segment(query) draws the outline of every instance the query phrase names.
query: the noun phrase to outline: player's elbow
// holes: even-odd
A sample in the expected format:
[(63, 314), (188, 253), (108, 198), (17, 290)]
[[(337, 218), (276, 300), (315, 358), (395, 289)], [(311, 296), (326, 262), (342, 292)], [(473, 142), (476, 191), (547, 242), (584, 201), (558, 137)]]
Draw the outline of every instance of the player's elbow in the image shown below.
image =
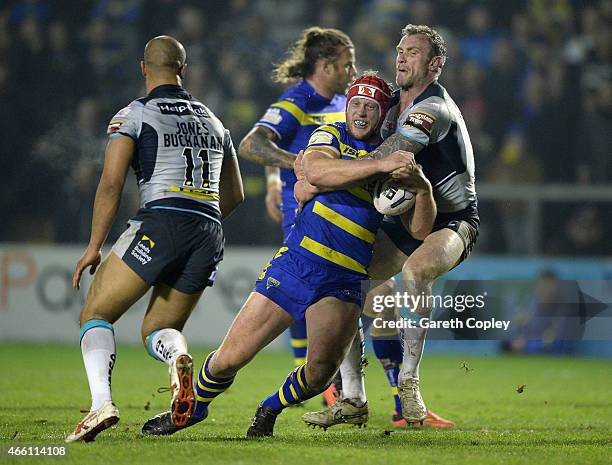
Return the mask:
[(255, 131), (251, 131), (242, 139), (238, 147), (238, 154), (240, 158), (246, 159), (252, 161), (257, 161), (254, 152), (254, 146), (256, 145), (258, 140), (262, 137), (259, 133)]
[(432, 232), (433, 228), (433, 222), (425, 221), (419, 221), (413, 216), (407, 213), (400, 216), (401, 221), (404, 227), (411, 237), (417, 240), (422, 241)]
[(418, 225), (414, 218), (413, 218), (410, 224), (408, 229), (412, 237), (417, 240), (422, 241), (432, 232), (433, 228), (433, 222), (425, 221), (421, 221)]
[(410, 231), (412, 237), (417, 240), (422, 241), (431, 233), (431, 228), (422, 228), (412, 231)]
[(235, 208), (239, 205), (244, 202), (245, 198), (244, 190), (243, 187), (242, 183), (238, 183), (240, 184), (236, 186), (232, 189), (230, 202), (233, 207)]
[(242, 183), (240, 185), (235, 187), (228, 193), (224, 194), (221, 198), (220, 203), (220, 207), (222, 219), (228, 218), (245, 199)]
[(98, 186), (98, 193), (103, 195), (107, 197), (121, 197), (122, 192), (124, 184), (124, 180), (122, 179), (103, 175)]
[(242, 139), (238, 147), (238, 155), (242, 158), (249, 159), (250, 153), (250, 149), (252, 141), (252, 135), (253, 134), (249, 133)]
[(244, 190), (242, 185), (241, 184), (239, 191), (235, 193), (234, 200), (235, 205), (237, 206), (244, 202), (245, 198)]

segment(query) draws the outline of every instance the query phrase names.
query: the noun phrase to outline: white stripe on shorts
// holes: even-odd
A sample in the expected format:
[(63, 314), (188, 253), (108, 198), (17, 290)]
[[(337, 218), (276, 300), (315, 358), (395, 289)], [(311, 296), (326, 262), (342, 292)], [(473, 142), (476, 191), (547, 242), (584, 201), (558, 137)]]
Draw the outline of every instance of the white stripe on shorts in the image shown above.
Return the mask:
[(112, 250), (115, 254), (121, 258), (123, 258), (124, 254), (126, 253), (129, 246), (138, 232), (143, 221), (137, 221), (129, 220), (128, 222), (129, 226), (113, 245)]

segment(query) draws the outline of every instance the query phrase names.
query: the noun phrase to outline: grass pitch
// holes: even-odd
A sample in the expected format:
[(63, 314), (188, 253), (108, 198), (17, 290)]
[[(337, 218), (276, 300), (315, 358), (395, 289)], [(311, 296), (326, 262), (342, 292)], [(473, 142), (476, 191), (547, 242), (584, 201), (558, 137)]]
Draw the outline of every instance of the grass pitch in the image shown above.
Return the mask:
[[(440, 464), (612, 464), (612, 369), (609, 361), (562, 358), (510, 357), (425, 356), (421, 374), (423, 394), (428, 406), (438, 413), (457, 422), (455, 430), (389, 430), (392, 401), (382, 370), (372, 354), (366, 372), (366, 381), (370, 402), (371, 419), (365, 430), (343, 425), (325, 431), (308, 429), (299, 419), (303, 412), (321, 407), (319, 398), (308, 401), (306, 408), (289, 408), (277, 420), (274, 439), (246, 440), (244, 435), (259, 401), (276, 389), (290, 369), (290, 353), (262, 353), (240, 374), (232, 388), (214, 402), (209, 418), (203, 423), (169, 437), (145, 437), (140, 434), (141, 425), (149, 417), (168, 408), (168, 394), (156, 394), (156, 387), (168, 385), (167, 370), (138, 347), (119, 347), (117, 363), (113, 375), (114, 397), (122, 416), (117, 426), (100, 434), (93, 444), (69, 444), (67, 456), (59, 458), (27, 457), (8, 457), (7, 448), (12, 445), (63, 445), (63, 439), (83, 417), (78, 408), (89, 406), (89, 393), (78, 347), (19, 345), (0, 345), (0, 359), (3, 373), (0, 379), (0, 463), (37, 463), (46, 462), (78, 464), (169, 464), (200, 463), (208, 465), (226, 464), (366, 464), (417, 463)], [(207, 350), (192, 351), (199, 365)]]

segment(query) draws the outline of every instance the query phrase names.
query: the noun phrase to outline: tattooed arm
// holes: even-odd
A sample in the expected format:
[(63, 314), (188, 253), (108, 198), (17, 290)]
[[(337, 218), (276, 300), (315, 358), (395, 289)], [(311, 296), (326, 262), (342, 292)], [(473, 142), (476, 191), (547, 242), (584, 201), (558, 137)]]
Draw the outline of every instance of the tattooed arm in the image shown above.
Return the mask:
[(380, 160), (349, 160), (340, 158), (340, 153), (335, 147), (330, 148), (317, 146), (313, 147), (309, 146), (306, 150), (302, 161), (305, 178), (308, 183), (315, 187), (330, 190), (350, 187), (356, 184), (361, 184), (366, 180), (383, 175), (388, 175), (404, 168), (412, 159), (412, 153), (398, 151)]
[(397, 133), (395, 133), (389, 137), (376, 149), (371, 152), (363, 158), (380, 159), (385, 157), (396, 151), (400, 150), (413, 153), (415, 155), (421, 151), (425, 146), (417, 142), (407, 138)]
[(238, 151), (240, 157), (265, 166), (271, 166), (291, 169), (296, 158), (295, 154), (279, 148), (276, 143), (277, 137), (276, 133), (267, 127), (261, 126), (256, 126), (248, 133), (240, 143)]

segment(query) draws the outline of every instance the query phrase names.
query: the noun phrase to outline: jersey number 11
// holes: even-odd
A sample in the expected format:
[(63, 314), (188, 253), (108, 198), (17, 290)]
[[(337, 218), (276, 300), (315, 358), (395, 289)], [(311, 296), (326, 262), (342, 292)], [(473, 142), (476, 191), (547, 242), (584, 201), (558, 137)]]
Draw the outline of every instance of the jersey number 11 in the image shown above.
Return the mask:
[[(184, 184), (186, 186), (194, 186), (194, 168), (193, 147), (185, 147), (182, 154), (186, 161), (185, 177)], [(202, 183), (200, 187), (205, 188), (209, 187), (210, 177), (210, 169), (209, 152), (205, 149), (200, 149), (197, 156), (202, 160)]]

